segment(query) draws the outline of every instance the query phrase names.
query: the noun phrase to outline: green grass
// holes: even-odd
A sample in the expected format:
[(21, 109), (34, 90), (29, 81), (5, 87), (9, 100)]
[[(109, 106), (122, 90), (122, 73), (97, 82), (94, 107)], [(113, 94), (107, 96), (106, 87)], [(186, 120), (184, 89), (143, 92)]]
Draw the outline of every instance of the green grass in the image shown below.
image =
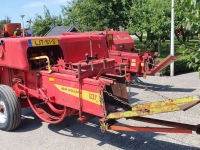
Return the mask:
[[(165, 42), (161, 42), (161, 54), (158, 59), (163, 59), (167, 57), (170, 53), (170, 40), (166, 40)], [(174, 46), (175, 56), (181, 56), (180, 60), (181, 59), (186, 59), (190, 56), (189, 55), (185, 55), (184, 57), (183, 53), (183, 49), (182, 51), (179, 47), (182, 45), (176, 40), (174, 42)], [(141, 42), (137, 39), (135, 39), (135, 43), (137, 48), (139, 48), (143, 51), (150, 50), (153, 52), (154, 52), (154, 47), (153, 45), (151, 49), (147, 48), (147, 47), (144, 43), (145, 39), (143, 39), (143, 42)], [(185, 44), (190, 47), (193, 46), (198, 43), (198, 40), (191, 40)]]

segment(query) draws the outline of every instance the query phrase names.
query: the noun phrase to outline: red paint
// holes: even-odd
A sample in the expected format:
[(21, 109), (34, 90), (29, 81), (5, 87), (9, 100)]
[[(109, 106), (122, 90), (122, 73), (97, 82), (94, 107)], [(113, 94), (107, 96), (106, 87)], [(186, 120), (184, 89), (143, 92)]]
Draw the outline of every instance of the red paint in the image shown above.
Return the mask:
[[(115, 89), (112, 93), (116, 93), (116, 88), (119, 95), (126, 97), (126, 88), (123, 82), (125, 78), (128, 83), (131, 78), (129, 73), (124, 77), (116, 75), (115, 71), (118, 70), (120, 65), (128, 66), (126, 71), (140, 75), (145, 73), (144, 66), (140, 65), (154, 56), (149, 51), (141, 53), (130, 53), (130, 51), (134, 45), (134, 41), (129, 38), (127, 32), (116, 32), (114, 31), (109, 33), (114, 38), (107, 40), (107, 35), (97, 35), (94, 31), (94, 33), (55, 36), (49, 37), (29, 37), (7, 38), (2, 38), (3, 41), (0, 46), (0, 67), (1, 83), (12, 87), (19, 99), (22, 108), (30, 106), (37, 116), (44, 121), (54, 124), (61, 122), (66, 116), (79, 115), (79, 121), (84, 122), (94, 117), (106, 118), (108, 106), (113, 107), (113, 111), (116, 111), (116, 97), (106, 97), (104, 90), (110, 90)], [(31, 46), (30, 40), (39, 39), (46, 39), (49, 38), (56, 38), (58, 41), (58, 45), (34, 47)], [(109, 126), (110, 129), (129, 130), (129, 127), (119, 128), (116, 126)], [(48, 57), (51, 70), (47, 67), (47, 60), (44, 60), (44, 56)], [(145, 131), (146, 128), (137, 128), (138, 131)], [(161, 129), (170, 132), (175, 130), (171, 129), (171, 130)], [(120, 44), (124, 44), (124, 46), (119, 49)], [(146, 131), (158, 131), (148, 129)], [(150, 71), (146, 69), (147, 75)], [(120, 84), (116, 83), (119, 79)], [(165, 62), (163, 66), (167, 66)], [(121, 68), (124, 72), (125, 68)], [(123, 103), (120, 107), (124, 107)], [(136, 129), (132, 127), (132, 131)], [(185, 133), (190, 132), (185, 130)]]
[[(157, 55), (152, 54), (151, 51), (148, 50), (144, 52), (139, 52), (134, 50), (135, 48), (135, 43), (134, 41), (128, 33), (129, 32), (113, 31), (96, 31), (92, 32), (84, 32), (80, 33), (64, 32), (62, 34), (63, 36), (76, 35), (88, 35), (92, 36), (95, 35), (99, 35), (103, 37), (107, 43), (107, 47), (109, 55), (110, 58), (115, 59), (116, 63), (115, 62), (115, 66), (126, 65), (126, 70), (123, 66), (121, 69), (123, 71), (129, 72), (138, 76), (154, 75), (156, 73), (166, 67), (171, 63), (178, 59), (179, 58), (170, 55), (164, 60), (160, 63), (156, 65), (156, 59)], [(115, 69), (120, 71), (119, 67)]]
[[(63, 114), (74, 114), (74, 110), (79, 110), (81, 100), (81, 111), (90, 114), (100, 117), (105, 117), (104, 114), (105, 109), (102, 100), (102, 105), (96, 104), (63, 92), (56, 88), (55, 84), (87, 91), (96, 93), (103, 94), (102, 90), (106, 84), (107, 85), (114, 84), (112, 79), (102, 78), (102, 75), (109, 73), (111, 74), (115, 73), (115, 63), (114, 59), (109, 58), (108, 52), (106, 46), (106, 39), (100, 35), (92, 35), (92, 39), (90, 35), (79, 35), (78, 38), (75, 34), (71, 36), (37, 37), (2, 38), (4, 44), (0, 46), (4, 55), (0, 58), (1, 72), (1, 84), (5, 84), (11, 86), (21, 101), (21, 106), (24, 107), (30, 106), (39, 118), (50, 123), (58, 123), (64, 118)], [(47, 55), (51, 59), (50, 52), (54, 53), (52, 59), (63, 59), (66, 64), (66, 69), (64, 63), (63, 67), (59, 67), (55, 61), (52, 68), (53, 72), (49, 74), (45, 67), (41, 68), (34, 68), (34, 65), (38, 65), (37, 60), (29, 60), (33, 57)], [(55, 46), (51, 46), (31, 47), (28, 42), (29, 40), (36, 39), (45, 39), (48, 38), (54, 38), (58, 39), (59, 45)], [(98, 59), (93, 59), (93, 66), (94, 70), (92, 70), (91, 61), (87, 64), (85, 54), (88, 53), (90, 57), (92, 52), (92, 57), (98, 52)], [(91, 100), (97, 100), (97, 96), (92, 93), (88, 95)], [(44, 106), (44, 110), (32, 104), (45, 102), (40, 106)], [(78, 64), (80, 64), (81, 68), (80, 76), (77, 70)], [(52, 82), (49, 78), (53, 78)], [(27, 97), (28, 99), (21, 97)], [(58, 108), (57, 105), (61, 105)], [(67, 108), (68, 112), (65, 112)]]

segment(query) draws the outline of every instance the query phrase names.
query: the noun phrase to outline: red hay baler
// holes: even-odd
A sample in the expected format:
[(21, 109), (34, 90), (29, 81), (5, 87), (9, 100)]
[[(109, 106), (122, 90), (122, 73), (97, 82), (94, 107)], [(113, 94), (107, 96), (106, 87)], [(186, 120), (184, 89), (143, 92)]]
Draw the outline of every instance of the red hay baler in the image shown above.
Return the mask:
[(135, 43), (131, 36), (127, 32), (115, 31), (94, 31), (92, 32), (78, 32), (74, 33), (70, 32), (63, 32), (62, 34), (63, 36), (68, 35), (78, 35), (82, 34), (91, 35), (103, 35), (106, 40), (108, 49), (109, 57), (115, 59), (116, 63), (116, 69), (120, 74), (123, 72), (128, 72), (137, 76), (142, 76), (146, 79), (146, 75), (154, 75), (166, 67), (170, 64), (178, 59), (178, 57), (170, 55), (168, 56), (163, 60), (159, 63), (158, 64), (156, 59), (158, 55), (157, 51), (154, 55), (150, 50), (143, 52), (135, 48)]
[[(65, 117), (78, 116), (78, 121), (83, 123), (95, 117), (99, 118), (102, 132), (109, 130), (139, 131), (152, 132), (192, 133), (193, 130), (200, 134), (200, 127), (197, 125), (182, 124), (173, 122), (142, 117), (148, 115), (189, 109), (200, 102), (200, 96), (193, 96), (172, 100), (168, 100), (143, 104), (133, 105), (129, 103), (126, 87), (126, 83), (130, 81), (130, 74), (121, 75), (117, 75), (115, 71), (116, 67), (114, 59), (110, 58), (107, 49), (106, 40), (104, 36), (100, 35), (71, 35), (69, 36), (35, 37), (2, 38), (0, 42), (0, 73), (1, 77), (0, 94), (0, 130), (10, 131), (15, 129), (20, 125), (21, 119), (21, 108), (30, 107), (37, 116), (42, 120), (49, 123), (54, 124), (61, 122)], [(173, 128), (144, 127), (124, 126), (118, 126), (114, 124), (121, 118), (129, 119), (167, 126)]]

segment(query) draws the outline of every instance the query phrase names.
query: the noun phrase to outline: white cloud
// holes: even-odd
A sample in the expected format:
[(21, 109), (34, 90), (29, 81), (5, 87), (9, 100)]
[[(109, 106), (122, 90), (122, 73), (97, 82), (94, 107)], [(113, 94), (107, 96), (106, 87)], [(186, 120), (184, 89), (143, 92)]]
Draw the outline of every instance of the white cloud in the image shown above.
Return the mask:
[(32, 2), (27, 4), (26, 4), (22, 7), (25, 8), (30, 8), (43, 6), (46, 4), (43, 2)]

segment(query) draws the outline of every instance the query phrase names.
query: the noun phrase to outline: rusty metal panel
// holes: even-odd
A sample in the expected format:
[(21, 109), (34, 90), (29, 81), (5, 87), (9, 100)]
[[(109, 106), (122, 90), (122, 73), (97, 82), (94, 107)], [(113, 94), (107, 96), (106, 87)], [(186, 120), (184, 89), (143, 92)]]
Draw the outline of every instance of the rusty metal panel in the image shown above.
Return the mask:
[(132, 107), (132, 110), (121, 112), (117, 112), (111, 113), (105, 118), (110, 119), (115, 119), (133, 117), (138, 116), (142, 116), (156, 114), (160, 113), (177, 111), (182, 110), (188, 109), (197, 104), (200, 102), (200, 97), (198, 96), (188, 96), (190, 97), (186, 97), (173, 100), (168, 100), (157, 102), (150, 103), (144, 104), (139, 104)]
[[(127, 103), (129, 103), (128, 100), (128, 94), (126, 88), (125, 78), (121, 76), (113, 75), (109, 74), (104, 76), (109, 77), (116, 80), (116, 83), (115, 84), (110, 86), (106, 86), (106, 91), (107, 91), (121, 100)], [(112, 97), (110, 96), (106, 93), (104, 93), (104, 96), (105, 102), (110, 104), (122, 107), (128, 107), (126, 106), (120, 102), (116, 100)]]

